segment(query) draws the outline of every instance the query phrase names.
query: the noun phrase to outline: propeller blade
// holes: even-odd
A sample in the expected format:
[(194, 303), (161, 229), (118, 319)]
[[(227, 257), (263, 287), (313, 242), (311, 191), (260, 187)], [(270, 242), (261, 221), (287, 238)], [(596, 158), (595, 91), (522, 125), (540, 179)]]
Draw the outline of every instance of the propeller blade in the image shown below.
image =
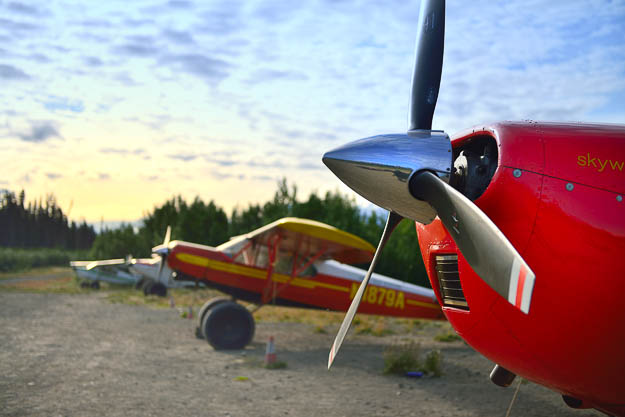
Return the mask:
[(350, 327), (359, 305), (382, 250), (389, 238), (395, 228), (403, 218), (403, 217), (393, 212), (389, 212), (385, 228), (369, 268), (352, 302), (340, 327), (329, 354), (328, 363), (329, 370), (336, 356)]
[(410, 180), (410, 189), (414, 196), (431, 204), (470, 266), (490, 287), (527, 315), (529, 311), (535, 278), (535, 274), (500, 230), (472, 201), (430, 172), (420, 172)]
[(422, 0), (419, 17), (415, 56), (415, 63), (412, 81), (409, 115), (409, 131), (416, 130), (430, 130), (432, 125), (432, 119), (438, 96), (441, 78), (443, 60), (445, 17), (445, 0)]
[(164, 268), (164, 264), (166, 261), (166, 256), (161, 256), (161, 259), (159, 264), (159, 268), (157, 276), (157, 280), (158, 282), (162, 282), (161, 278), (162, 272)]
[(171, 226), (168, 225), (167, 227), (166, 234), (164, 240), (163, 245), (167, 246), (169, 244), (171, 233)]

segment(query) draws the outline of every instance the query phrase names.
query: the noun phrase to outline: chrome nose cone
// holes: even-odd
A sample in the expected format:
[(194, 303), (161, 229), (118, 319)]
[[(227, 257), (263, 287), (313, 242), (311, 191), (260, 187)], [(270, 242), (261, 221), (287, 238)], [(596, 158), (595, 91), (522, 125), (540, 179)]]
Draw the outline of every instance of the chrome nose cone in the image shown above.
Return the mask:
[(328, 152), (323, 157), (323, 162), (344, 183), (366, 199), (383, 208), (424, 224), (428, 224), (436, 217), (436, 213), (428, 203), (416, 199), (409, 191), (409, 179), (416, 171), (427, 170), (437, 174), (441, 179), (448, 181), (451, 169), (452, 160), (451, 144), (448, 135), (439, 131), (412, 131), (407, 134), (392, 134), (375, 136), (355, 141)]

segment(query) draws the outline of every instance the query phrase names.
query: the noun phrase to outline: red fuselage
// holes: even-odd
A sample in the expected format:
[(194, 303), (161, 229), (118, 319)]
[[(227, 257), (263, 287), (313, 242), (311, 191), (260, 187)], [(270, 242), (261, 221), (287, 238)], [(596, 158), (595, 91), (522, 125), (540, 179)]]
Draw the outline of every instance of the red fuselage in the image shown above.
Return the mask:
[[(342, 276), (318, 273), (314, 276), (291, 276), (275, 272), (265, 267), (238, 262), (214, 248), (181, 241), (173, 241), (170, 245), (171, 250), (167, 259), (169, 267), (177, 273), (177, 280), (196, 280), (231, 295), (235, 298), (256, 303), (262, 303), (339, 311), (347, 311), (360, 283)], [(407, 288), (393, 288), (387, 285), (374, 285), (369, 286), (359, 310), (361, 313), (411, 318), (444, 319), (439, 304), (432, 298), (414, 292)], [(273, 293), (277, 294), (272, 300), (263, 300), (263, 295)]]
[[(537, 123), (509, 123), (505, 122), (468, 130), (451, 138), (455, 154), (473, 141), (492, 141), (497, 147), (497, 168), (486, 190), (475, 201), (508, 238), (535, 273), (536, 279), (530, 312), (525, 315), (497, 294), (473, 272), (438, 218), (429, 225), (416, 224), (419, 240), (427, 272), (445, 315), (460, 335), (474, 348), (501, 366), (523, 377), (583, 401), (583, 407), (594, 407), (616, 415), (625, 415), (625, 315), (622, 308), (625, 291), (625, 137), (625, 126)], [(467, 307), (452, 306), (443, 299), (436, 269), (436, 255), (457, 254), (458, 272)]]

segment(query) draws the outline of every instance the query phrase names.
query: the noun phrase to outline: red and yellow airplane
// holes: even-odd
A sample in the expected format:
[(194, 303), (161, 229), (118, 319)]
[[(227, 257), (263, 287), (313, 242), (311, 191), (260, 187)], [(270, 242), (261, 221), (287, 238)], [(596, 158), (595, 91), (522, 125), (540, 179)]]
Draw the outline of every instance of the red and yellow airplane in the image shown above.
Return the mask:
[[(263, 305), (267, 304), (346, 311), (355, 295), (366, 272), (350, 265), (370, 262), (375, 250), (369, 243), (354, 235), (320, 222), (297, 218), (283, 218), (247, 234), (235, 237), (217, 248), (176, 240), (154, 247), (153, 252), (163, 257), (162, 268), (158, 275), (162, 278), (163, 270), (176, 281), (195, 281), (224, 292), (233, 298), (221, 297), (207, 301), (198, 314), (199, 323), (198, 335), (204, 338), (216, 349), (240, 349), (250, 342), (254, 333), (254, 320), (250, 311), (233, 300), (241, 300)], [(441, 309), (432, 290), (374, 273), (368, 291), (363, 298), (362, 313), (414, 318), (444, 319)]]
[[(491, 380), (500, 386), (509, 386), (516, 374), (561, 393), (566, 404), (575, 408), (594, 408), (611, 415), (625, 416), (625, 315), (623, 311), (625, 279), (625, 126), (573, 123), (504, 122), (478, 126), (449, 138), (443, 131), (430, 130), (438, 93), (442, 65), (445, 9), (444, 0), (423, 0), (418, 28), (416, 62), (412, 88), (409, 131), (405, 134), (381, 135), (356, 141), (326, 153), (323, 161), (345, 183), (366, 198), (390, 212), (378, 253), (401, 217), (414, 219), (426, 270), (445, 315), (460, 336), (475, 349), (498, 364), (491, 374)], [(328, 356), (330, 366), (346, 333), (368, 281), (366, 275)]]

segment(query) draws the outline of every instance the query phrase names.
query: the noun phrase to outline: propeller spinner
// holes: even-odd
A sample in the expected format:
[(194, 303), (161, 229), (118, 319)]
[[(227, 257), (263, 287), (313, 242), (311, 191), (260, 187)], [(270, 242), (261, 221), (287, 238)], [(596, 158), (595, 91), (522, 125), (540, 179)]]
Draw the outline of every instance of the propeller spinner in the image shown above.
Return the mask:
[(387, 224), (369, 269), (346, 315), (329, 354), (328, 369), (331, 365), (349, 328), (383, 247), (397, 224), (405, 217), (427, 225), (438, 215), (468, 263), (484, 282), (526, 315), (529, 311), (535, 276), (527, 264), (495, 224), (470, 200), (448, 184), (452, 165), (451, 141), (445, 132), (430, 130), (440, 84), (443, 56), (445, 13), (445, 0), (422, 0), (418, 25), (415, 67), (412, 82), (409, 116), (409, 131), (405, 134), (382, 135), (359, 140), (326, 153), (322, 160), (344, 183), (364, 197), (389, 211)]

